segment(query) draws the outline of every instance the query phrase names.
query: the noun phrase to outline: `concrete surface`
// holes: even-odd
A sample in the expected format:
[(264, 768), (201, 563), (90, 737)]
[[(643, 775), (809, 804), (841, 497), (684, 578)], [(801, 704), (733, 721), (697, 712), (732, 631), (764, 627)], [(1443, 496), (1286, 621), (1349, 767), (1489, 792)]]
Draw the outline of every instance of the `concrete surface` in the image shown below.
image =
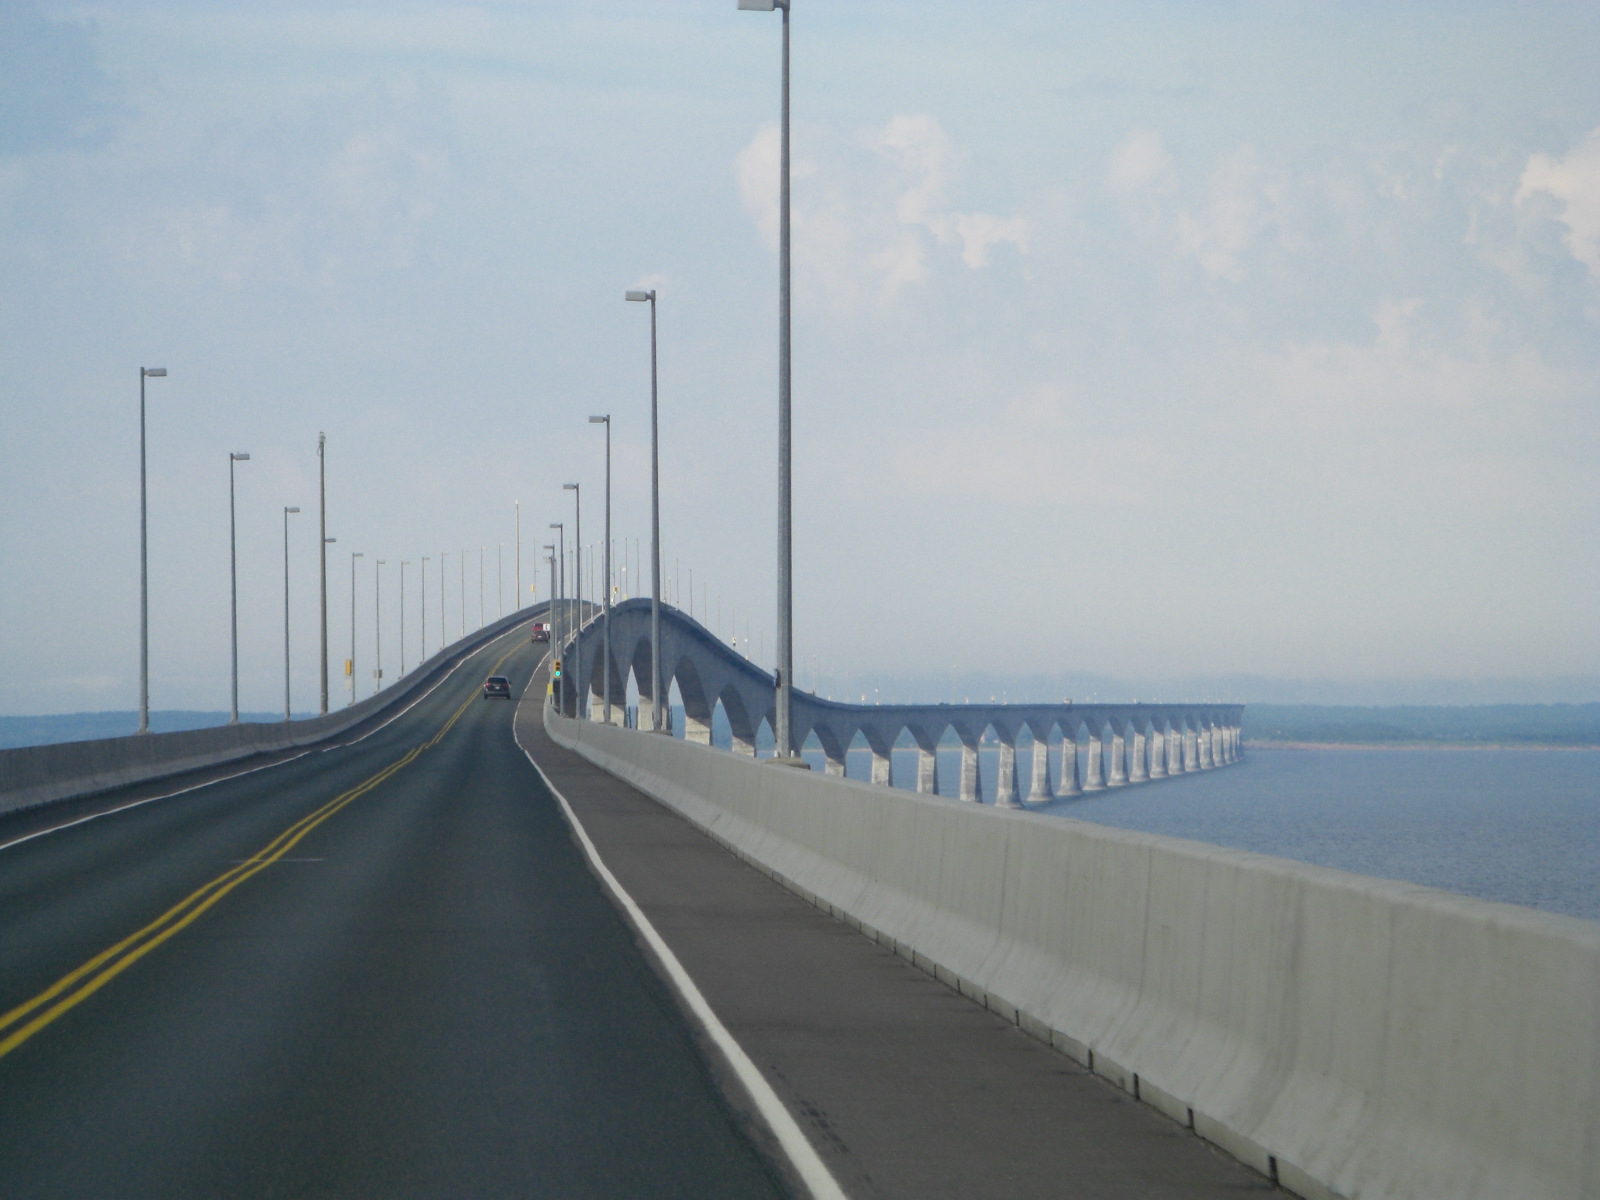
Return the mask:
[(549, 714), (553, 738), (666, 804), (798, 891), (945, 980), (1303, 1195), (1452, 1200), (1576, 1200), (1600, 1196), (1600, 924), (1277, 859), (1023, 812), (1001, 810), (774, 767), (691, 744)]
[[(979, 1196), (1015, 1200), (1200, 1200), (1272, 1193), (1270, 1182), (1127, 1094), (818, 909), (731, 854), (687, 821), (546, 736), (541, 706), (529, 699), (519, 709), (517, 735), (569, 801), (601, 857), (648, 916), (723, 1021), (795, 1115), (845, 1190), (856, 1200), (971, 1200)], [(733, 757), (651, 735), (607, 730), (725, 760)], [(769, 774), (805, 775), (747, 764)]]
[[(133, 935), (134, 944), (89, 968), (118, 974), (0, 1057), (0, 1194), (8, 1200), (379, 1200), (553, 1197), (605, 1200), (775, 1200), (789, 1193), (737, 1110), (730, 1108), (690, 1028), (578, 852), (558, 808), (512, 737), (512, 703), (476, 698), (490, 664), (514, 647), (507, 670), (520, 694), (534, 651), (513, 631), (393, 724), (354, 745), (321, 750), (250, 775), (115, 813), (0, 851), (0, 1047), (23, 1026), (10, 1015), (66, 975)], [(284, 857), (260, 868), (161, 945), (139, 935), (156, 917), (220, 876), (259, 860), (279, 834), (403, 760), (401, 767), (309, 831)], [(19, 816), (0, 817), (0, 843)]]
[(531, 607), (494, 622), (436, 653), (389, 687), (349, 707), (337, 709), (324, 716), (287, 722), (245, 723), (193, 730), (0, 749), (0, 813), (96, 794), (155, 779), (211, 768), (254, 756), (292, 751), (336, 737), (387, 713), (418, 695), (473, 650), (520, 622), (532, 620), (546, 611), (548, 603)]

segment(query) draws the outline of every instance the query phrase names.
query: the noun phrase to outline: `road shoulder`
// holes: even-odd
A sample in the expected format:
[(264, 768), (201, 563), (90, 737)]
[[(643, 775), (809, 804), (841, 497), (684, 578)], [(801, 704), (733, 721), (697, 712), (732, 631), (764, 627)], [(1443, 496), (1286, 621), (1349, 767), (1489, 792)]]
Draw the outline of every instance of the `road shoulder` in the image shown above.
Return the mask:
[(673, 812), (550, 740), (543, 725), (543, 676), (537, 674), (516, 719), (518, 740), (568, 802), (602, 861), (656, 928), (722, 1021), (793, 1115), (846, 1192), (854, 1197), (965, 1198), (973, 1196), (1119, 1198), (1204, 1198), (1274, 1190), (1262, 1177), (810, 904), (735, 857)]

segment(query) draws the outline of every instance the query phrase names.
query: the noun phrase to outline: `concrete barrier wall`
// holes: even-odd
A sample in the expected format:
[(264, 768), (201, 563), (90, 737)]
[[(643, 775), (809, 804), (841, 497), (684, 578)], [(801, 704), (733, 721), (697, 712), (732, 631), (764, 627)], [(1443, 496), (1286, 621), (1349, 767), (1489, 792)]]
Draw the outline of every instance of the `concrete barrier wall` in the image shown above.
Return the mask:
[(312, 745), (336, 736), (410, 701), (471, 653), (512, 627), (540, 616), (548, 605), (540, 604), (497, 621), (436, 653), (388, 688), (352, 706), (311, 719), (272, 723), (242, 723), (195, 730), (51, 744), (0, 750), (0, 813), (98, 792), (268, 752)]
[(663, 737), (559, 717), (545, 710), (554, 738), (665, 803), (789, 886), (1306, 1197), (1573, 1200), (1600, 1196), (1600, 924), (1242, 852), (1023, 812), (1005, 811), (778, 767)]

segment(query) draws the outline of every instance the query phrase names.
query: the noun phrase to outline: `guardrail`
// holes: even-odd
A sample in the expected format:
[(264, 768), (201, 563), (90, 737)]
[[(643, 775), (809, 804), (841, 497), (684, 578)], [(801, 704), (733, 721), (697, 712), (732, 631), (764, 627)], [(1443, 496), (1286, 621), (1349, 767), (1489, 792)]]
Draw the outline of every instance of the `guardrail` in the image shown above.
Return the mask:
[(564, 717), (545, 707), (551, 737), (679, 812), (769, 875), (1304, 1197), (1575, 1200), (1600, 1196), (1600, 924), (1238, 851), (821, 776), (654, 735)]
[(515, 625), (542, 615), (549, 605), (541, 603), (500, 619), (440, 650), (388, 688), (349, 707), (314, 718), (285, 722), (245, 723), (194, 730), (0, 749), (0, 813), (61, 800), (81, 797), (131, 784), (285, 749), (308, 746), (338, 736), (412, 698), (465, 657)]

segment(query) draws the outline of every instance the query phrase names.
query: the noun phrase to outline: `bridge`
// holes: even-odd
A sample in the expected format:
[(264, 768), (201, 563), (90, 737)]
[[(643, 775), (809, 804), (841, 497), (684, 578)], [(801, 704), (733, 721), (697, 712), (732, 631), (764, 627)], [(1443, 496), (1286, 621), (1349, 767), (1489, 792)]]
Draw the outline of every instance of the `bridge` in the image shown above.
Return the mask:
[[(446, 648), (383, 693), (330, 718), (0, 752), (0, 1191), (9, 1196), (442, 1195), (1217, 1198), (1282, 1190), (1309, 1197), (1561, 1198), (1600, 1195), (1600, 932), (1594, 923), (1026, 811), (1038, 795), (1153, 782), (1239, 761), (1237, 705), (843, 705), (797, 693), (794, 729), (822, 754), (823, 771), (777, 769), (754, 756), (772, 681), (682, 613), (663, 614), (663, 674), (683, 700), (681, 737), (623, 727), (630, 680), (649, 724), (648, 606), (629, 602), (562, 644), (568, 687), (549, 687), (546, 647), (528, 642), (530, 608)], [(975, 752), (986, 734), (999, 742), (998, 785), (980, 797)], [(959, 778), (941, 782), (928, 758), (942, 742), (961, 746)], [(918, 754), (914, 777), (894, 782), (891, 752), (908, 743)], [(510, 675), (513, 702), (480, 698), (484, 675)], [(720, 707), (736, 754), (705, 747)], [(845, 768), (852, 745), (870, 752), (858, 779)]]
[[(942, 741), (954, 738), (960, 745), (958, 798), (982, 801), (977, 755), (982, 737), (991, 733), (998, 742), (998, 770), (992, 804), (1019, 808), (1017, 748), (1025, 734), (1032, 742), (1028, 803), (1226, 766), (1240, 760), (1242, 704), (1019, 704), (853, 705), (795, 691), (791, 718), (797, 745), (813, 739), (825, 758), (827, 775), (845, 776), (847, 750), (860, 745), (871, 751), (870, 781), (891, 785), (891, 750), (909, 741), (918, 751), (914, 790), (929, 794), (941, 792), (936, 750)], [(663, 690), (678, 689), (685, 715), (687, 740), (710, 745), (715, 710), (720, 707), (730, 728), (733, 751), (753, 758), (760, 726), (774, 724), (774, 679), (685, 613), (662, 605), (661, 624)], [(613, 723), (623, 723), (622, 696), (637, 694), (640, 727), (653, 728), (651, 602), (637, 598), (614, 606), (608, 617), (587, 606), (582, 635), (568, 635), (564, 652), (571, 678), (560, 699), (564, 713), (605, 721), (608, 678)], [(1052, 756), (1057, 765), (1054, 783), (1050, 776)]]

